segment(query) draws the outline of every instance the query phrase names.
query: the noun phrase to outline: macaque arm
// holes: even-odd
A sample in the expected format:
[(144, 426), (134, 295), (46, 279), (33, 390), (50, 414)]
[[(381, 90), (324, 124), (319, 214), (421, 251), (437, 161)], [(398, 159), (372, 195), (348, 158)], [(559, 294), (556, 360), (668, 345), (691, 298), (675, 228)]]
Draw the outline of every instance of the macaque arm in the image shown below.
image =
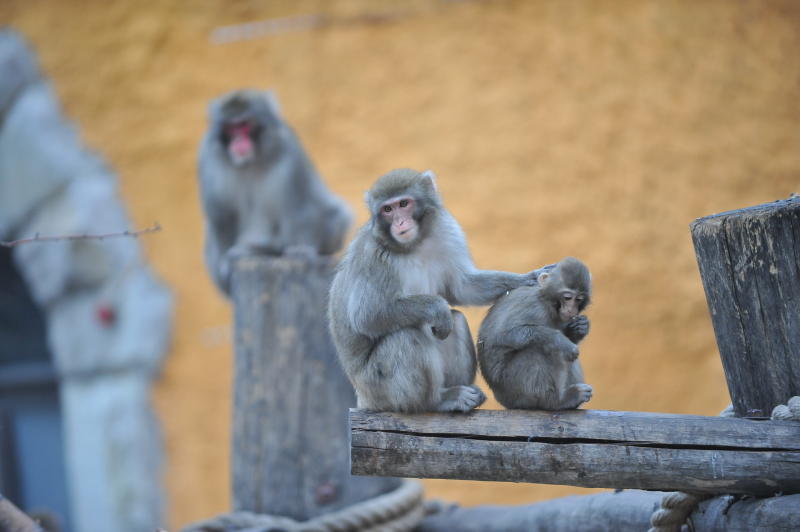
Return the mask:
[(380, 338), (392, 332), (406, 328), (419, 326), (423, 323), (435, 323), (444, 311), (450, 316), (449, 306), (442, 297), (430, 295), (416, 295), (407, 297), (395, 298), (380, 293), (376, 290), (366, 287), (366, 283), (358, 283), (363, 285), (363, 290), (355, 289), (351, 291), (347, 304), (347, 310), (353, 329), (359, 333), (372, 338)]
[(549, 327), (525, 324), (514, 327), (495, 336), (494, 343), (515, 350), (522, 349), (534, 343), (545, 352), (560, 352), (563, 348), (572, 343), (559, 331)]
[(544, 269), (534, 270), (525, 274), (519, 274), (501, 271), (481, 270), (476, 269), (463, 274), (455, 280), (454, 285), (449, 292), (448, 299), (453, 305), (488, 305), (493, 303), (500, 297), (509, 291), (524, 285), (535, 285), (537, 277)]

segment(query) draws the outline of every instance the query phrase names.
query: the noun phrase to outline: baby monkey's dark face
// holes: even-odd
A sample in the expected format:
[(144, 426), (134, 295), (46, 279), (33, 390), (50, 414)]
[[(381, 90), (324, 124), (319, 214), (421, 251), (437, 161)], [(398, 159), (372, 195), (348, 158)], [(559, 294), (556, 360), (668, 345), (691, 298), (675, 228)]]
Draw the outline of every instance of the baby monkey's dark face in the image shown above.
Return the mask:
[(577, 316), (585, 307), (587, 303), (587, 299), (586, 295), (571, 289), (560, 290), (559, 309), (559, 316), (562, 321), (568, 321)]

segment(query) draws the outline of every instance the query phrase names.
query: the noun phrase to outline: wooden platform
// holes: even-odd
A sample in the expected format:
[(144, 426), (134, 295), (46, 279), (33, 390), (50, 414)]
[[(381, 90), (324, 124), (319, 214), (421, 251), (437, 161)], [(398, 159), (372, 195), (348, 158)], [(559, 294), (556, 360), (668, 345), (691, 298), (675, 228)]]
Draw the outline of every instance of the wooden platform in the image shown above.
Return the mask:
[(580, 410), (551, 412), (541, 411), (477, 410), (467, 415), (447, 414), (408, 415), (352, 409), (350, 413), (351, 437), (351, 473), (358, 475), (368, 475), (542, 483), (587, 487), (750, 494), (762, 496), (800, 492), (800, 423), (790, 422), (635, 412)]

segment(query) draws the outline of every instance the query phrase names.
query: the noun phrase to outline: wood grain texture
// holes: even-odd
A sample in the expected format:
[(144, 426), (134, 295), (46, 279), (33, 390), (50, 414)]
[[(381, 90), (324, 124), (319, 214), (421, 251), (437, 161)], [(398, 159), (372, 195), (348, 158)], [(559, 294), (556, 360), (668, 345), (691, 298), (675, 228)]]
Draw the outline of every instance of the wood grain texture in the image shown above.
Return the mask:
[[(590, 530), (600, 532), (640, 532), (650, 529), (650, 518), (666, 493), (632, 490), (628, 491), (603, 493), (594, 495), (565, 497), (528, 505), (512, 506), (483, 506), (471, 508), (455, 508), (431, 515), (423, 521), (418, 532), (525, 532), (568, 532)], [(703, 501), (691, 515), (693, 530), (705, 532), (767, 532), (800, 530), (800, 495), (793, 495), (756, 499), (726, 495)]]
[(299, 520), (305, 520), (388, 491), (399, 484), (398, 479), (354, 478), (348, 472), (348, 444), (347, 409), (355, 404), (354, 393), (340, 366), (328, 332), (326, 313), (328, 288), (332, 275), (333, 259), (322, 257), (308, 259), (288, 258), (248, 257), (237, 260), (234, 271), (232, 295), (235, 307), (235, 362), (232, 452), (233, 509), (287, 516)]
[(585, 496), (570, 496), (532, 504), (513, 506), (481, 506), (469, 508), (455, 508), (431, 515), (424, 520), (416, 532), (573, 532), (577, 531), (610, 532), (643, 532), (648, 530), (651, 516), (665, 494), (660, 492), (627, 491), (617, 493), (611, 492)]
[(702, 502), (696, 510), (691, 515), (694, 530), (705, 532), (760, 532), (793, 531), (800, 530), (800, 495), (796, 494), (758, 499), (729, 496), (718, 497)]
[(800, 393), (800, 196), (789, 199), (701, 218), (691, 223), (691, 232), (716, 338), (734, 407), (738, 416), (769, 416), (773, 407)]
[(500, 411), (478, 410), (466, 415), (409, 415), (351, 410), (351, 471), (355, 474), (561, 484), (585, 487), (627, 488), (670, 491), (679, 490), (709, 493), (737, 493), (767, 496), (779, 492), (789, 493), (800, 492), (800, 424), (792, 422), (758, 421), (744, 419), (605, 411)]

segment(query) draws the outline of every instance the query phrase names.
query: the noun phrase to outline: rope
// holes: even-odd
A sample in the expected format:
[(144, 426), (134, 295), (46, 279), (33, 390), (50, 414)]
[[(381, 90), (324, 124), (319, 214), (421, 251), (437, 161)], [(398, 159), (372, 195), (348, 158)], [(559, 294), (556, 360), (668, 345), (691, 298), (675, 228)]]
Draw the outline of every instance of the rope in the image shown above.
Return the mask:
[(415, 481), (405, 480), (396, 490), (352, 505), (341, 510), (320, 516), (304, 522), (299, 522), (287, 517), (241, 512), (225, 514), (189, 525), (181, 532), (407, 532), (417, 527), (426, 514), (422, 485)]

